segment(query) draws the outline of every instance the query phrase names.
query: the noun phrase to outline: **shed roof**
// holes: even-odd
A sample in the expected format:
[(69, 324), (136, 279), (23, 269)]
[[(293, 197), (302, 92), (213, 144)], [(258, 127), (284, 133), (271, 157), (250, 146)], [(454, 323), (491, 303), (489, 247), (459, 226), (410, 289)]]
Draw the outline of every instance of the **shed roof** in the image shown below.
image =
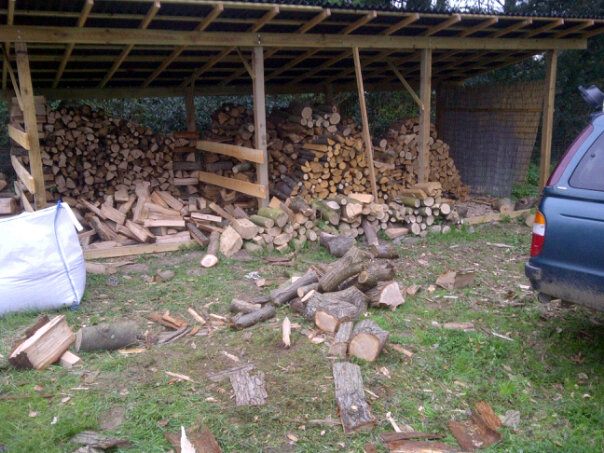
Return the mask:
[[(588, 38), (604, 33), (604, 19), (596, 17), (558, 17), (472, 14), (453, 11), (409, 11), (388, 7), (372, 9), (312, 3), (297, 0), (240, 2), (205, 0), (116, 0), (0, 0), (0, 39), (6, 42), (24, 41), (28, 44), (33, 83), (37, 93), (58, 97), (166, 95), (178, 95), (193, 82), (198, 92), (217, 94), (237, 94), (251, 91), (250, 79), (243, 62), (249, 62), (250, 47), (264, 45), (267, 89), (268, 93), (314, 91), (329, 83), (337, 90), (355, 86), (351, 47), (360, 47), (365, 81), (368, 88), (398, 86), (390, 65), (394, 65), (412, 82), (419, 77), (420, 48), (433, 49), (433, 77), (435, 82), (458, 81), (513, 63), (549, 49), (584, 49)], [(3, 88), (11, 87), (4, 73)]]

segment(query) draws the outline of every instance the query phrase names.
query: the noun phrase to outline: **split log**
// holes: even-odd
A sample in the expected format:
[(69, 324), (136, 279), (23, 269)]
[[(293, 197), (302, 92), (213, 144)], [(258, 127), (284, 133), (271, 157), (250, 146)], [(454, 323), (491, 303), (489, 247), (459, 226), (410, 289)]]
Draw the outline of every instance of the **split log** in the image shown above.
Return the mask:
[(296, 293), (298, 297), (302, 298), (312, 291), (317, 291), (319, 287), (318, 283), (311, 283), (311, 284), (303, 286), (297, 289)]
[(137, 343), (138, 328), (135, 322), (131, 321), (124, 321), (108, 324), (102, 324), (95, 326), (89, 326), (81, 328), (76, 334), (75, 348), (76, 352), (83, 351), (88, 352), (102, 350), (114, 350), (129, 346)]
[(333, 263), (329, 266), (328, 270), (319, 280), (320, 289), (325, 292), (329, 292), (335, 290), (342, 282), (363, 270), (366, 266), (370, 258), (369, 254), (353, 246), (344, 256)]
[(377, 245), (372, 245), (370, 248), (370, 252), (375, 258), (388, 259), (396, 259), (400, 257), (399, 252), (397, 248), (394, 244), (379, 244)]
[(342, 322), (352, 321), (358, 319), (360, 312), (359, 308), (352, 304), (339, 299), (326, 298), (326, 300), (316, 308), (314, 320), (317, 327), (323, 331), (333, 333), (337, 331), (339, 326)]
[(388, 338), (388, 332), (381, 329), (373, 320), (365, 319), (356, 324), (353, 330), (348, 350), (349, 354), (358, 358), (369, 361), (374, 361), (380, 354)]
[(188, 222), (187, 227), (194, 241), (198, 243), (199, 245), (203, 247), (207, 247), (210, 241), (208, 237), (192, 223)]
[(230, 311), (234, 313), (251, 313), (261, 309), (263, 305), (251, 303), (240, 299), (233, 299), (230, 306)]
[(288, 349), (291, 345), (291, 322), (288, 317), (285, 317), (282, 323), (282, 340), (283, 346)]
[(309, 269), (303, 276), (290, 283), (275, 289), (269, 293), (274, 304), (279, 305), (286, 303), (295, 297), (299, 288), (318, 282), (318, 278), (317, 274), (313, 269)]
[(232, 256), (242, 248), (243, 244), (243, 239), (239, 234), (232, 226), (228, 226), (223, 232), (220, 237), (220, 252), (227, 258)]
[[(0, 215), (6, 215), (15, 214), (17, 211), (17, 206), (16, 202), (14, 198), (0, 198)], [(0, 180), (0, 183), (4, 182), (4, 180)]]
[(252, 215), (249, 217), (250, 221), (259, 226), (263, 228), (268, 229), (274, 227), (275, 223), (272, 219), (258, 215), (256, 214), (257, 215)]
[(399, 305), (403, 304), (405, 300), (402, 294), (398, 283), (394, 281), (383, 281), (378, 283), (374, 288), (368, 290), (366, 293), (369, 298), (372, 307), (383, 307), (395, 310)]
[(350, 338), (352, 333), (353, 327), (353, 322), (344, 322), (340, 324), (332, 344), (329, 351), (329, 355), (334, 356), (340, 358), (345, 358), (347, 354), (348, 346)]
[(65, 316), (61, 315), (54, 318), (40, 327), (28, 338), (17, 346), (11, 353), (9, 357), (9, 362), (14, 366), (18, 368), (33, 368), (39, 370), (45, 369), (60, 358), (75, 340), (75, 336), (67, 324)]
[(395, 267), (389, 262), (371, 262), (366, 269), (359, 273), (357, 280), (360, 290), (366, 290), (375, 287), (380, 281), (391, 280), (395, 277)]
[(347, 251), (353, 246), (355, 245), (355, 240), (351, 237), (339, 235), (335, 235), (325, 232), (321, 232), (319, 236), (319, 243), (328, 249), (329, 253), (333, 256), (338, 257), (338, 258), (344, 256)]
[(339, 209), (334, 209), (329, 206), (326, 202), (318, 200), (313, 202), (313, 207), (320, 213), (322, 218), (328, 222), (333, 225), (338, 225), (340, 222), (340, 213)]
[(72, 368), (76, 365), (81, 362), (81, 358), (69, 351), (66, 351), (60, 358), (59, 362), (62, 367), (67, 369), (71, 369)]
[(375, 246), (379, 245), (379, 239), (378, 241), (377, 233), (373, 225), (365, 218), (362, 222), (362, 226), (367, 244), (371, 246)]
[(360, 367), (348, 362), (335, 362), (332, 370), (334, 379), (335, 395), (338, 409), (344, 432), (347, 433), (363, 430), (371, 429), (376, 423), (375, 417), (371, 414), (370, 409), (365, 399), (364, 390)]
[(290, 203), (289, 206), (292, 211), (296, 213), (300, 213), (308, 218), (313, 218), (315, 214), (315, 210), (311, 207), (300, 197), (295, 197), (290, 199)]
[(239, 219), (235, 219), (231, 221), (231, 225), (239, 234), (243, 240), (250, 240), (254, 238), (258, 233), (258, 228), (251, 220), (244, 218)]
[(200, 262), (201, 266), (205, 268), (209, 268), (214, 266), (218, 263), (218, 259), (217, 255), (219, 247), (220, 239), (220, 232), (215, 231), (210, 234), (209, 243), (207, 248), (207, 252), (201, 260)]
[(245, 314), (241, 313), (232, 318), (233, 327), (237, 329), (241, 329), (249, 327), (258, 323), (272, 318), (276, 315), (276, 311), (274, 305), (266, 304), (261, 309)]

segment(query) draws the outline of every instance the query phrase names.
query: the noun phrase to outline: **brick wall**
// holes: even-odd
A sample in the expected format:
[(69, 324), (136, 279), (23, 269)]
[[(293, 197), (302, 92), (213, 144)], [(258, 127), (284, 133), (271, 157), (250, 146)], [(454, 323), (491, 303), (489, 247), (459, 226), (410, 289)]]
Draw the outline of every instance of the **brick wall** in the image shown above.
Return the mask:
[(467, 87), (442, 87), (439, 91), (437, 99), (438, 133), (449, 146), (455, 163), (461, 174), (463, 182), (469, 185), (473, 193), (489, 194), (497, 196), (509, 196), (514, 183), (525, 179), (540, 123), (544, 90), (544, 82), (538, 81), (501, 85), (491, 85)]

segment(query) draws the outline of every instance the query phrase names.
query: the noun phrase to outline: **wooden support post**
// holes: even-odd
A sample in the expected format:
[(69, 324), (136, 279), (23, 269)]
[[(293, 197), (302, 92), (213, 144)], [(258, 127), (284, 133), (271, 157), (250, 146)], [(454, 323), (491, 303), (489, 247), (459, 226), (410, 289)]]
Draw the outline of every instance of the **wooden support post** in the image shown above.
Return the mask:
[(540, 172), (540, 188), (543, 189), (549, 176), (551, 161), (552, 134), (553, 126), (553, 118), (555, 103), (555, 95), (558, 52), (558, 50), (549, 50), (546, 55), (546, 68), (545, 93), (543, 107), (542, 132), (541, 137)]
[(20, 92), (23, 104), (23, 112), (25, 128), (29, 138), (29, 157), (31, 174), (34, 180), (34, 200), (36, 209), (46, 208), (46, 195), (39, 140), (34, 97), (32, 81), (26, 44), (22, 42), (16, 42), (15, 45)]
[(422, 107), (420, 111), (419, 126), (419, 138), (418, 183), (428, 182), (429, 178), (430, 159), (429, 150), (430, 128), (431, 106), (431, 81), (432, 59), (432, 53), (431, 49), (421, 49), (421, 56), (420, 81), (420, 98)]
[(185, 96), (186, 125), (187, 131), (191, 131), (193, 132), (197, 130), (196, 125), (196, 112), (195, 105), (194, 86), (189, 87), (191, 88), (187, 88)]
[(357, 85), (363, 132), (363, 137), (369, 170), (369, 174), (372, 193), (376, 202), (378, 198), (375, 171), (373, 160), (373, 151), (369, 128), (364, 87), (362, 76), (359, 52), (358, 48), (354, 46), (353, 53), (354, 61)]
[(264, 155), (263, 163), (256, 164), (257, 178), (257, 182), (266, 188), (266, 194), (265, 198), (259, 200), (259, 206), (262, 207), (268, 205), (269, 199), (269, 177), (268, 173), (269, 169), (268, 161), (266, 121), (265, 93), (263, 47), (257, 46), (252, 50), (253, 82), (254, 121), (255, 129), (255, 148), (262, 151)]

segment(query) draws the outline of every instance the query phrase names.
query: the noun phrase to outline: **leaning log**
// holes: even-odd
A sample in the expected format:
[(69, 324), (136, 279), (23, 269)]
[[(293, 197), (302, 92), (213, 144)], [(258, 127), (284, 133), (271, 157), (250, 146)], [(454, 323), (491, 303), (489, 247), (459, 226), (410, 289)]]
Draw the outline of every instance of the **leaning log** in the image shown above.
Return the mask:
[(344, 256), (330, 265), (327, 271), (319, 280), (319, 284), (322, 291), (329, 292), (338, 288), (339, 284), (362, 271), (366, 266), (370, 258), (369, 254), (361, 250), (356, 247), (352, 247)]
[(276, 311), (274, 305), (267, 304), (260, 309), (246, 314), (241, 313), (232, 318), (232, 323), (233, 327), (237, 329), (241, 329), (249, 327), (258, 323), (272, 318), (276, 315)]
[(220, 232), (215, 231), (210, 234), (209, 243), (207, 248), (207, 252), (202, 259), (200, 263), (202, 267), (207, 268), (213, 267), (218, 263), (218, 259), (217, 255), (220, 243)]
[(270, 294), (272, 300), (276, 305), (280, 305), (286, 303), (295, 297), (299, 288), (318, 282), (318, 277), (316, 273), (313, 269), (309, 269), (303, 276), (290, 283), (275, 289)]

